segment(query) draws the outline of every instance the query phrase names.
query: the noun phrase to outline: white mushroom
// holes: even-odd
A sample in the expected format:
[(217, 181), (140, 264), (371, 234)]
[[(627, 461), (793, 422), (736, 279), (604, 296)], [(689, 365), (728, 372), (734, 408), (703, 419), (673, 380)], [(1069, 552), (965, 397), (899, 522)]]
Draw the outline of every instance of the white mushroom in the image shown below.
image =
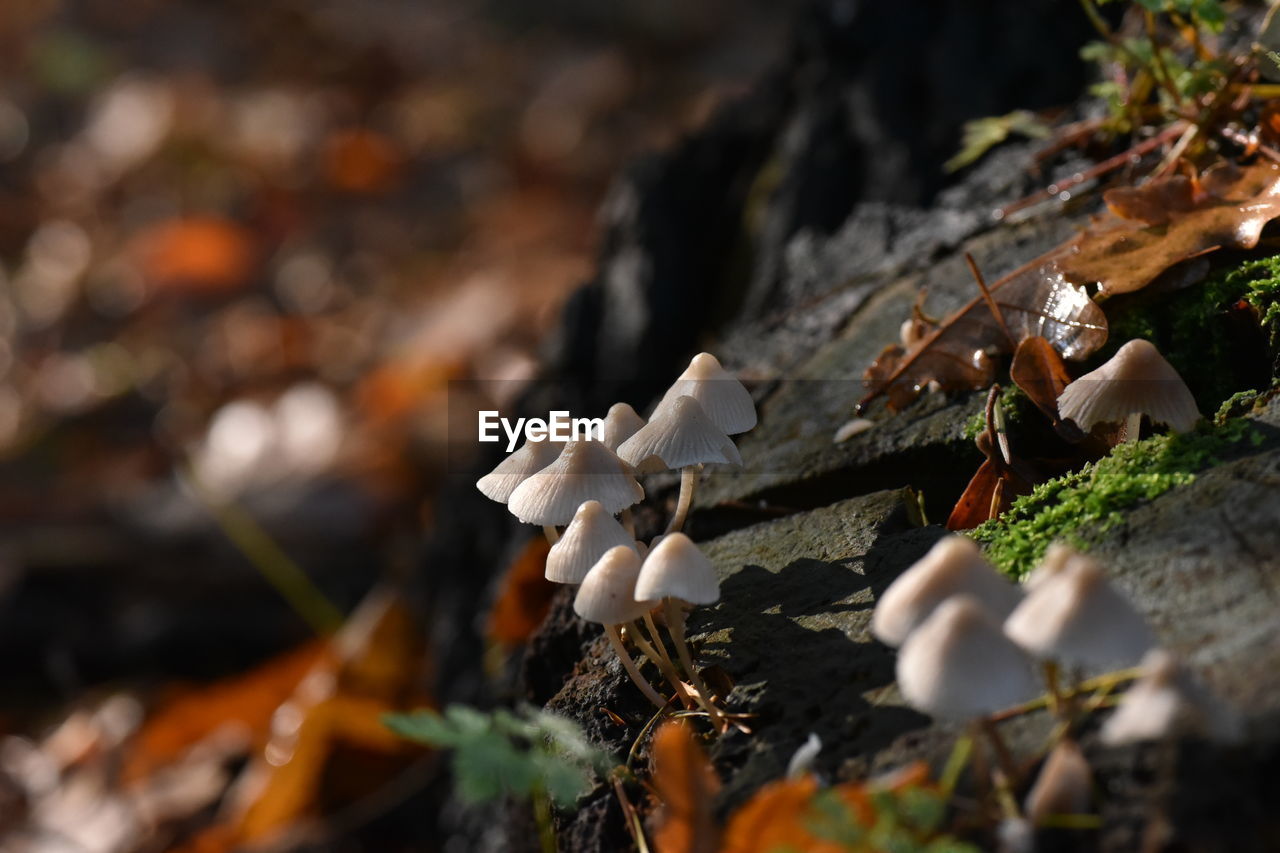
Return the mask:
[(694, 357), (687, 368), (668, 389), (654, 413), (654, 418), (664, 408), (682, 396), (690, 396), (698, 401), (710, 419), (726, 434), (735, 435), (752, 429), (757, 424), (757, 414), (749, 393), (739, 380), (723, 368), (713, 355), (703, 352)]
[(666, 702), (642, 676), (637, 665), (622, 643), (619, 626), (641, 617), (655, 605), (651, 602), (637, 602), (634, 595), (635, 583), (640, 571), (640, 558), (631, 547), (619, 546), (609, 550), (586, 575), (574, 600), (574, 610), (583, 619), (603, 625), (610, 644), (628, 674), (639, 689), (659, 708), (665, 708)]
[(1089, 763), (1076, 743), (1071, 740), (1062, 740), (1049, 754), (1024, 802), (1024, 814), (1035, 824), (1043, 823), (1049, 816), (1083, 814), (1088, 810), (1092, 795), (1092, 773)]
[(507, 456), (489, 473), (479, 479), (476, 484), (477, 488), (487, 497), (499, 503), (507, 503), (514, 490), (525, 480), (554, 462), (562, 450), (561, 445), (546, 439), (540, 440), (528, 440), (518, 449)]
[(1124, 442), (1138, 440), (1142, 416), (1147, 416), (1154, 423), (1166, 423), (1176, 432), (1190, 431), (1201, 417), (1194, 400), (1184, 381), (1151, 343), (1142, 339), (1134, 339), (1125, 344), (1112, 358), (1098, 368), (1074, 381), (1063, 391), (1058, 400), (1059, 415), (1074, 422), (1087, 432), (1099, 423), (1125, 423)]
[(1027, 655), (1005, 636), (982, 603), (969, 594), (950, 598), (937, 607), (925, 622), (913, 631), (899, 650), (896, 668), (899, 687), (905, 699), (914, 707), (940, 719), (956, 721), (971, 720), (1023, 701), (1035, 694), (1037, 687)]
[(619, 546), (626, 546), (638, 551), (637, 544), (622, 526), (598, 501), (590, 500), (580, 506), (568, 527), (546, 556), (545, 577), (554, 582), (568, 584), (580, 584), (590, 570), (609, 549)]
[(1153, 646), (1153, 637), (1145, 622), (1123, 595), (1108, 582), (1100, 566), (1088, 557), (1077, 555), (1060, 569), (1036, 584), (1005, 622), (1005, 631), (1012, 640), (1034, 656), (1088, 669), (1134, 665)]
[(1160, 739), (1172, 736), (1201, 736), (1228, 743), (1238, 740), (1241, 730), (1240, 717), (1184, 672), (1168, 652), (1156, 648), (1143, 659), (1143, 675), (1129, 688), (1116, 711), (1102, 727), (1101, 738), (1104, 743), (1115, 745)]
[(682, 666), (700, 695), (704, 707), (717, 725), (723, 715), (710, 701), (708, 689), (694, 666), (685, 636), (685, 617), (682, 604), (712, 604), (720, 598), (719, 582), (711, 562), (687, 535), (677, 532), (663, 536), (644, 559), (636, 585), (636, 598), (649, 601), (663, 600), (668, 627)]
[(611, 450), (617, 452), (620, 445), (646, 424), (645, 420), (635, 411), (633, 407), (625, 403), (615, 403), (608, 411), (604, 420), (602, 441)]
[(641, 472), (646, 473), (677, 467), (682, 473), (677, 507), (667, 531), (678, 531), (682, 527), (692, 501), (698, 470), (706, 463), (741, 465), (742, 459), (731, 439), (707, 415), (697, 400), (689, 396), (681, 396), (659, 408), (652, 420), (618, 447), (618, 455)]
[[(522, 522), (543, 525), (544, 529), (569, 524), (581, 504), (589, 500), (597, 500), (607, 513), (616, 513), (642, 500), (645, 492), (635, 479), (633, 469), (600, 442), (591, 440), (568, 441), (556, 460), (519, 484), (511, 494), (507, 508)], [(548, 536), (554, 542), (552, 531), (548, 529)]]
[(952, 535), (942, 539), (922, 558), (900, 575), (879, 598), (872, 618), (872, 634), (889, 646), (901, 646), (912, 631), (929, 617), (933, 610), (948, 598), (960, 594), (970, 594), (979, 600), (996, 621), (1003, 620), (1021, 600), (1019, 590), (986, 562), (974, 541), (960, 535)]

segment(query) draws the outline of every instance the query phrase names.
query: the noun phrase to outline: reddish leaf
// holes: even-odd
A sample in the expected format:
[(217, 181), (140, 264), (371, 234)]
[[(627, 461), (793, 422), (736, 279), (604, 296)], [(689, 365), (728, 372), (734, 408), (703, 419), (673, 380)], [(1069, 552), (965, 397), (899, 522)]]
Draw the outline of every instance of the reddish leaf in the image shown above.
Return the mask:
[(998, 515), (1008, 508), (1011, 499), (1005, 494), (1005, 481), (1003, 473), (988, 459), (982, 463), (954, 508), (946, 523), (947, 529), (955, 531), (971, 529)]

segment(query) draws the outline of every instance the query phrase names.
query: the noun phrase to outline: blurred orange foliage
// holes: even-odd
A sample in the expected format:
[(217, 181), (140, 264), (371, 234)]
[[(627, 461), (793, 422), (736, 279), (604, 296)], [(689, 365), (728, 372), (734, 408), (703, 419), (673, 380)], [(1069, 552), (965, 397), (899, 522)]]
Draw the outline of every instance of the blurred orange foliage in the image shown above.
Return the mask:
[(487, 635), (491, 642), (510, 648), (525, 642), (540, 625), (547, 613), (559, 585), (545, 579), (545, 565), (550, 546), (544, 537), (540, 535), (526, 542), (507, 568), (489, 615)]
[(686, 723), (675, 720), (663, 723), (654, 735), (652, 745), (653, 782), (661, 808), (660, 823), (653, 835), (656, 849), (660, 853), (714, 853), (718, 848), (718, 830), (712, 812), (713, 800), (720, 787), (720, 782), (705, 754)]
[(222, 218), (206, 216), (168, 221), (149, 227), (135, 236), (131, 244), (132, 251), (146, 280), (155, 288), (198, 293), (216, 293), (236, 290), (248, 284), (257, 263), (255, 242), (243, 226)]

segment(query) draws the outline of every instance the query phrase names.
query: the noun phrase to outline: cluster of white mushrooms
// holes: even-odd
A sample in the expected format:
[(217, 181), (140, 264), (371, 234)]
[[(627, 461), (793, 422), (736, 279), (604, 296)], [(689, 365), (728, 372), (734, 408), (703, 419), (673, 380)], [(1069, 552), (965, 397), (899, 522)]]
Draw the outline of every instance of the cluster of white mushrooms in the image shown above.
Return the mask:
[[(1139, 676), (1100, 731), (1102, 742), (1122, 744), (1188, 734), (1228, 741), (1237, 735), (1238, 719), (1183, 671), (1168, 652), (1155, 648), (1152, 632), (1122, 593), (1109, 583), (1098, 562), (1062, 543), (1054, 544), (1021, 588), (1000, 575), (982, 556), (975, 542), (956, 534), (943, 539), (888, 587), (873, 613), (872, 632), (880, 641), (899, 649), (896, 667), (899, 690), (910, 705), (939, 719), (968, 723), (991, 738), (998, 759), (1007, 766), (1009, 757), (993, 726), (993, 716), (1043, 693), (1035, 675), (1037, 661), (1042, 669), (1049, 705), (1061, 719), (1060, 734), (1065, 736), (1079, 710), (1075, 700), (1087, 691), (1084, 676), (1140, 663)], [(1088, 768), (1074, 743), (1063, 738), (1051, 754), (1025, 803), (1028, 820), (1066, 811), (1080, 812), (1082, 774), (1085, 805), (1090, 793)], [(1105, 694), (1127, 674), (1115, 673), (1095, 679), (1105, 689), (1086, 710), (1103, 705)], [(1072, 683), (1066, 692), (1059, 679), (1069, 673)]]
[[(505, 504), (520, 521), (542, 526), (552, 546), (546, 561), (546, 577), (556, 583), (580, 585), (573, 605), (577, 615), (602, 625), (623, 667), (644, 695), (661, 709), (669, 704), (645, 678), (624, 644), (624, 636), (660, 670), (687, 709), (701, 706), (719, 728), (724, 718), (695, 668), (685, 637), (686, 606), (711, 604), (719, 599), (719, 583), (709, 560), (681, 530), (688, 515), (700, 471), (707, 464), (742, 465), (740, 454), (729, 436), (750, 430), (756, 423), (756, 410), (747, 389), (709, 353), (700, 353), (669, 388), (646, 423), (629, 404), (615, 404), (606, 415), (602, 438), (562, 442), (528, 441), (476, 483), (487, 497)], [(636, 476), (677, 469), (682, 473), (676, 507), (665, 533), (647, 545), (636, 540), (630, 509), (646, 496)], [(660, 606), (676, 655), (670, 656), (652, 612)]]

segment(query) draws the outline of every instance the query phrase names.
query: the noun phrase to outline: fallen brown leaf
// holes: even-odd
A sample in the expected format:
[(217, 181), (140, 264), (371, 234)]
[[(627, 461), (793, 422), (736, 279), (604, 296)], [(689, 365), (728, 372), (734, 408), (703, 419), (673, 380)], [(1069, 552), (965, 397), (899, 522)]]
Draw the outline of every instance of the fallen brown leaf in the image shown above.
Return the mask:
[(487, 637), (493, 642), (507, 648), (523, 644), (540, 625), (548, 612), (553, 597), (560, 586), (545, 579), (545, 566), (550, 547), (544, 536), (538, 535), (527, 542), (512, 561), (501, 582), (499, 592), (490, 611), (487, 626)]
[(1100, 221), (1078, 241), (1076, 251), (1061, 262), (1066, 279), (1081, 285), (1098, 284), (1100, 298), (1139, 290), (1175, 264), (1221, 248), (1255, 248), (1266, 224), (1280, 215), (1280, 166), (1264, 161), (1242, 168), (1226, 162), (1207, 171), (1197, 182), (1182, 175), (1153, 180), (1140, 187), (1112, 189), (1103, 196), (1112, 215)]

